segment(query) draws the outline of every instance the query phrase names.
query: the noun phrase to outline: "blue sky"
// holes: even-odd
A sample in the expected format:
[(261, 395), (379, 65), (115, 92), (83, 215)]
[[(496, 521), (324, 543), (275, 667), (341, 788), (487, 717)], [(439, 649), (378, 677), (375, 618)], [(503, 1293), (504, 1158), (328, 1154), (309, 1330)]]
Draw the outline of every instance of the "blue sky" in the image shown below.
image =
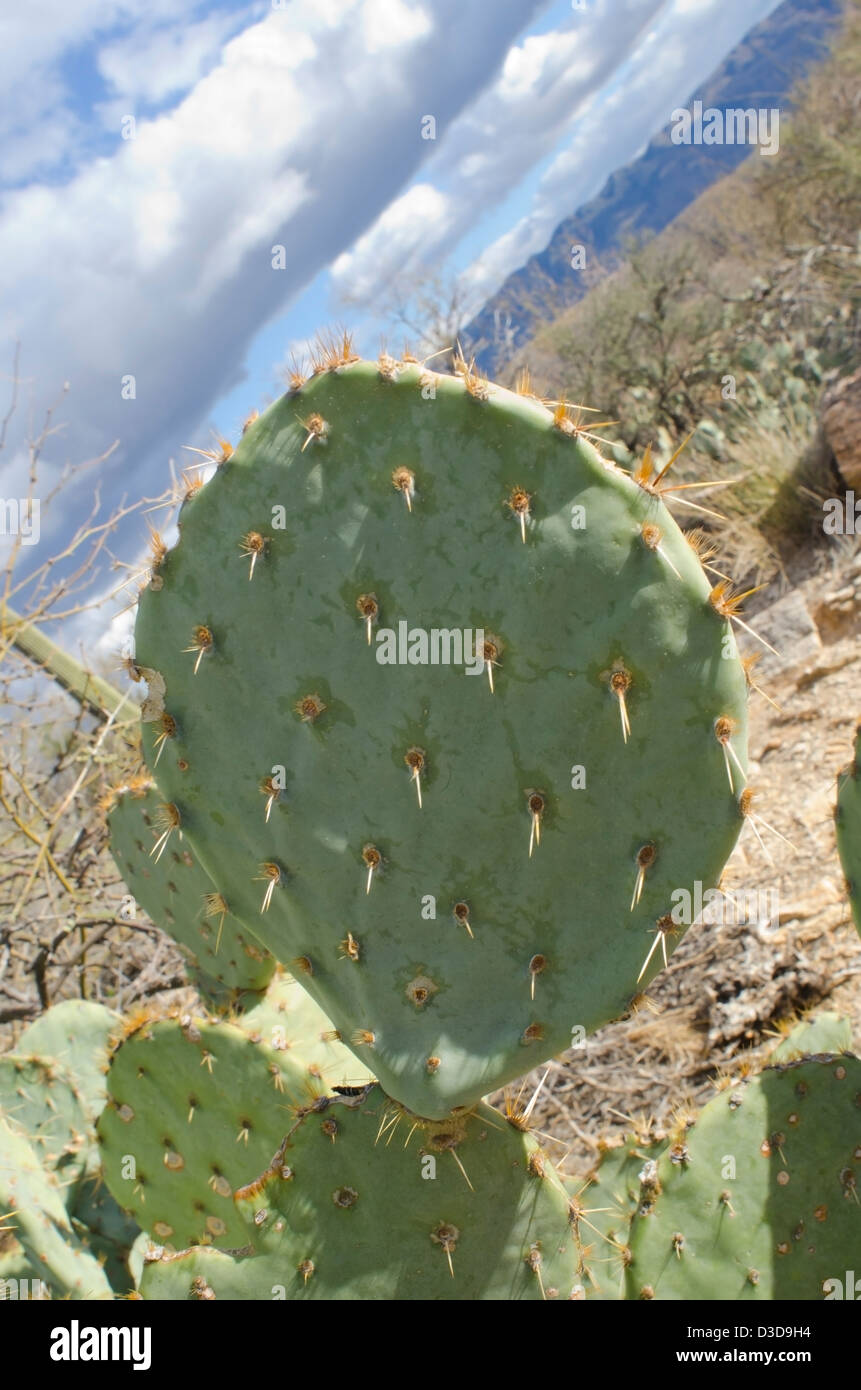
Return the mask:
[[(511, 270), (545, 245), (557, 222), (598, 191), (610, 172), (633, 157), (776, 0), (348, 0), (286, 0), (282, 3), (193, 3), (187, 0), (31, 0), (0, 15), (0, 339), (0, 401), (15, 339), (22, 341), (23, 400), (0, 458), (0, 497), (22, 496), (26, 471), (25, 429), (68, 382), (61, 413), (65, 425), (45, 449), (45, 489), (65, 464), (93, 458), (119, 441), (101, 477), (103, 504), (163, 488), (170, 458), (186, 467), (182, 445), (207, 443), (213, 429), (232, 438), (250, 409), (278, 395), (285, 358), (322, 326), (345, 321), (357, 327), (360, 350), (375, 354), (389, 326), (376, 311), (392, 279), (440, 266), (459, 274), (477, 308)], [(64, 536), (88, 504), (94, 478), (43, 517), (45, 544)], [(421, 139), (425, 115), (436, 120), (436, 140)], [(274, 245), (285, 246), (285, 270), (271, 266)], [(136, 398), (123, 399), (121, 381), (134, 374)], [(123, 537), (128, 559), (140, 538)]]

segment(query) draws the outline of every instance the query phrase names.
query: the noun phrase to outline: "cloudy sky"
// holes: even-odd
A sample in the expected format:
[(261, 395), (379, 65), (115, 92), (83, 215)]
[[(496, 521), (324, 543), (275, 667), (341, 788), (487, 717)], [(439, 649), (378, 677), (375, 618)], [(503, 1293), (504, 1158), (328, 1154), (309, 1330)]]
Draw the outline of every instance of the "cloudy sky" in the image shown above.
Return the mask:
[[(776, 0), (311, 0), (206, 1), (180, 0), (8, 0), (0, 16), (0, 408), (7, 397), (14, 342), (21, 340), (22, 399), (0, 458), (0, 500), (22, 495), (28, 431), (68, 383), (45, 454), (43, 489), (64, 464), (88, 460), (119, 441), (101, 476), (103, 504), (163, 489), (171, 457), (187, 467), (182, 445), (207, 443), (214, 429), (233, 439), (249, 410), (280, 393), (279, 370), (291, 349), (336, 320), (357, 324), (360, 348), (376, 355), (384, 325), (375, 311), (393, 275), (443, 264), (462, 273), (478, 303), (548, 238), (557, 222), (598, 191), (610, 171), (634, 157), (749, 28), (775, 8)], [(42, 547), (63, 538), (85, 505), (83, 493), (44, 515)], [(145, 528), (138, 521), (118, 543), (130, 560)]]

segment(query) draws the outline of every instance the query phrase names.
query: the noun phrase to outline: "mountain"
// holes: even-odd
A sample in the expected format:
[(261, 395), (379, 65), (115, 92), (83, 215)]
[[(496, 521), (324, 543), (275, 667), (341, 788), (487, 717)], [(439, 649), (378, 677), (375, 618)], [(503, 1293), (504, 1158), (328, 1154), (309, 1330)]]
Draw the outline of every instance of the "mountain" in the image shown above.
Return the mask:
[[(599, 278), (623, 259), (625, 242), (629, 237), (662, 230), (706, 189), (752, 154), (750, 144), (674, 144), (669, 123), (650, 143), (641, 157), (611, 174), (599, 195), (558, 224), (546, 248), (509, 276), (460, 336), (485, 373), (496, 376), (516, 349), (529, 340), (536, 327), (582, 298)], [(691, 111), (695, 102), (724, 111), (727, 107), (786, 110), (789, 93), (808, 68), (823, 57), (843, 7), (840, 0), (787, 0), (750, 31), (703, 86), (693, 93), (686, 106)], [(586, 272), (571, 273), (571, 246), (584, 245)]]

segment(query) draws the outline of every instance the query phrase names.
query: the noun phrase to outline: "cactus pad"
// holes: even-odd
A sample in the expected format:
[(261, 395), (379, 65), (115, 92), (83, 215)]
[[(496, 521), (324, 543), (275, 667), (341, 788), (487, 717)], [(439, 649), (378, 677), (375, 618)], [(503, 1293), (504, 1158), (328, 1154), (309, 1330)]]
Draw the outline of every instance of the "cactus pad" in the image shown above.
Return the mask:
[(50, 1007), (24, 1030), (17, 1043), (17, 1052), (56, 1061), (72, 1076), (86, 1115), (93, 1126), (101, 1111), (106, 1097), (105, 1078), (108, 1066), (110, 1036), (120, 1027), (120, 1016), (99, 1004), (79, 999), (62, 1001)]
[(373, 1079), (371, 1073), (337, 1037), (330, 1021), (310, 996), (289, 976), (280, 976), (273, 980), (261, 1002), (236, 1020), (239, 1027), (253, 1038), (276, 1050), (289, 1052), (291, 1064), (298, 1070), (305, 1070), (312, 1085), (320, 1081), (329, 1089), (338, 1086), (360, 1086)]
[(861, 1101), (861, 1061), (849, 1055), (824, 1059), (804, 1059), (766, 1070), (755, 1079), (717, 1096), (704, 1109), (692, 1129), (669, 1146), (658, 1162), (654, 1180), (641, 1188), (639, 1211), (632, 1222), (627, 1287), (629, 1297), (681, 1300), (818, 1300), (826, 1296), (826, 1282), (855, 1267), (861, 1238), (859, 1105)]
[(94, 1164), (95, 1158), (92, 1141), (92, 1122), (83, 1098), (69, 1070), (51, 1058), (8, 1053), (0, 1058), (0, 1122), (5, 1121), (30, 1141), (42, 1166), (54, 1172), (73, 1187)]
[(566, 1179), (573, 1212), (579, 1213), (578, 1228), (584, 1251), (583, 1267), (581, 1273), (581, 1297), (589, 1300), (616, 1301), (624, 1298), (624, 1272), (629, 1255), (628, 1244), (630, 1223), (639, 1201), (641, 1175), (654, 1163), (665, 1146), (646, 1135), (628, 1134), (619, 1144), (604, 1150), (589, 1180)]
[(117, 1203), (160, 1243), (178, 1249), (195, 1243), (214, 1243), (232, 1248), (245, 1246), (249, 1237), (232, 1203), (233, 1190), (267, 1164), (293, 1121), (293, 1105), (309, 1099), (305, 1075), (294, 1068), (287, 1054), (254, 1042), (236, 1026), (185, 1019), (145, 1024), (117, 1048), (108, 1076), (109, 1101), (98, 1124), (105, 1180)]
[(851, 1025), (850, 1020), (832, 1012), (821, 1012), (814, 1018), (804, 1020), (795, 1025), (770, 1053), (768, 1059), (769, 1065), (777, 1065), (808, 1056), (822, 1054), (839, 1054), (850, 1050), (852, 1043)]
[(264, 991), (274, 971), (274, 961), (257, 939), (242, 931), (230, 913), (221, 911), (216, 884), (198, 863), (187, 844), (174, 843), (157, 859), (153, 852), (159, 836), (158, 816), (161, 799), (150, 780), (145, 778), (114, 791), (108, 818), (111, 848), (116, 864), (132, 894), (153, 922), (176, 941), (186, 957), (189, 969), (204, 1000), (221, 1010), (245, 991)]
[(26, 1260), (27, 1272), (16, 1277), (40, 1278), (45, 1282), (52, 1298), (98, 1299), (111, 1297), (110, 1285), (98, 1261), (82, 1244), (72, 1228), (56, 1176), (44, 1167), (34, 1147), (25, 1137), (0, 1119), (0, 1214), (4, 1215), (3, 1227), (12, 1230)]
[(135, 658), (149, 681), (143, 742), (163, 800), (159, 823), (167, 856), (189, 844), (218, 883), (236, 920), (292, 971), (394, 1098), (424, 1117), (441, 1118), (570, 1046), (572, 1028), (593, 1030), (626, 1010), (652, 942), (679, 934), (664, 928), (676, 891), (715, 885), (739, 832), (746, 743), (746, 682), (731, 635), (732, 604), (709, 580), (664, 504), (647, 460), (634, 478), (604, 459), (565, 412), (486, 384), (469, 371), (454, 379), (403, 364), (353, 362), (347, 353), (268, 409), (181, 510), (179, 544), (164, 556), (139, 602)]
[(579, 1254), (563, 1183), (533, 1139), (506, 1123), (499, 1113), (482, 1104), (470, 1115), (419, 1129), (373, 1085), (362, 1098), (333, 1098), (327, 1107), (303, 1116), (261, 1178), (236, 1194), (236, 1202), (253, 1234), (255, 1255), (229, 1263), (193, 1252), (148, 1268), (144, 1278), (145, 1297), (200, 1297), (201, 1278), (215, 1296), (267, 1299), (384, 1300), (568, 1299), (575, 1286)]
[(216, 1248), (203, 1246), (172, 1253), (157, 1245), (146, 1252), (139, 1285), (141, 1297), (146, 1301), (213, 1301), (217, 1299), (236, 1301), (272, 1298), (271, 1285), (267, 1286), (266, 1279), (274, 1279), (271, 1269), (262, 1270), (262, 1262), (234, 1257)]

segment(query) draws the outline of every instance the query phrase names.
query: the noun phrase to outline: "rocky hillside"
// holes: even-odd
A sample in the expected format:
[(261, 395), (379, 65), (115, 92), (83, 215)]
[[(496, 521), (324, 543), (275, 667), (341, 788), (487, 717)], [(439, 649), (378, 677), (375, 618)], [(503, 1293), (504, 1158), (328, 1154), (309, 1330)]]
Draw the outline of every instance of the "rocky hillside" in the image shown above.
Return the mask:
[[(749, 145), (673, 145), (668, 125), (654, 138), (640, 158), (612, 174), (598, 196), (560, 223), (545, 250), (514, 272), (461, 335), (481, 367), (491, 376), (498, 376), (506, 360), (533, 335), (535, 328), (584, 296), (599, 275), (619, 262), (627, 238), (663, 229), (707, 188), (750, 155)], [(768, 18), (753, 28), (691, 99), (724, 110), (728, 107), (785, 108), (794, 83), (823, 55), (842, 8), (841, 0), (786, 0)], [(570, 245), (585, 245), (588, 273), (571, 271)]]

